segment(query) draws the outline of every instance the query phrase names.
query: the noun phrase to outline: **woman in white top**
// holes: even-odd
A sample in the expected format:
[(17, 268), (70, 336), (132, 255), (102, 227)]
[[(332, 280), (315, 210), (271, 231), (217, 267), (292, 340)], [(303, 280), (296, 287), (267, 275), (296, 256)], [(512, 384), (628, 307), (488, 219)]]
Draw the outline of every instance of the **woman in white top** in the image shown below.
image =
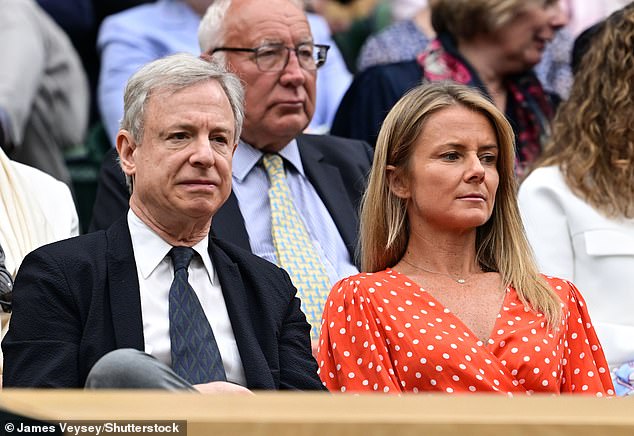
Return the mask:
[(552, 139), (534, 170), (520, 186), (519, 203), (526, 230), (542, 272), (573, 281), (583, 290), (590, 314), (612, 370), (634, 359), (634, 216), (634, 2), (608, 18), (592, 41), (589, 49), (581, 61), (569, 99), (561, 105), (554, 122)]

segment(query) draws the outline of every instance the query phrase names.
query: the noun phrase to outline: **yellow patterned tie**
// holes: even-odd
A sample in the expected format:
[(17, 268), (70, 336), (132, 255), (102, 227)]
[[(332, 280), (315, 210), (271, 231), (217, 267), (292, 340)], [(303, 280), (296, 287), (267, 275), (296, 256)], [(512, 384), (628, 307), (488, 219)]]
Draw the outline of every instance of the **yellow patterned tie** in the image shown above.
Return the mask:
[(269, 177), (270, 187), (268, 192), (270, 204), (272, 237), (276, 252), (278, 264), (289, 273), (302, 301), (302, 307), (311, 326), (311, 340), (317, 340), (319, 335), (323, 307), (330, 289), (329, 278), (319, 257), (303, 222), (293, 203), (291, 192), (286, 182), (284, 167), (282, 158), (276, 154), (266, 154), (263, 158), (263, 164)]

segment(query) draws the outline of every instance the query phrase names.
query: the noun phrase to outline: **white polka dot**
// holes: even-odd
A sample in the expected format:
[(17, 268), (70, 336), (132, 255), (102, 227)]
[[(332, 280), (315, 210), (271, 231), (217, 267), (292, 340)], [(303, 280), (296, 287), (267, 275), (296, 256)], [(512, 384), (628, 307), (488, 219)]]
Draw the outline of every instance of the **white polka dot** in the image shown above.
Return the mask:
[(471, 385), (471, 386), (468, 387), (469, 391), (474, 392), (476, 391), (476, 387)]
[(420, 379), (422, 376), (423, 375), (419, 372), (416, 372), (415, 375), (416, 378)]
[(447, 387), (446, 390), (446, 392), (451, 393), (453, 393), (454, 390), (450, 387)]
[(355, 375), (354, 372), (350, 372), (348, 375), (349, 378), (352, 379), (356, 376)]
[(514, 347), (509, 351), (514, 354), (518, 352), (518, 348)]
[(441, 372), (443, 371), (443, 367), (439, 365), (438, 365), (435, 367), (436, 371)]

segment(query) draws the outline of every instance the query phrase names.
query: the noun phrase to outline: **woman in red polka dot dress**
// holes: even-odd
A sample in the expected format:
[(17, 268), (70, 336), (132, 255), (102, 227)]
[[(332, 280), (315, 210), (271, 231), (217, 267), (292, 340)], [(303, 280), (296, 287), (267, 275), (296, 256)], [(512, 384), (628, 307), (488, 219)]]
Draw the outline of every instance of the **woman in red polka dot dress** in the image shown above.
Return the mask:
[(333, 287), (325, 307), (318, 354), (319, 376), (330, 391), (422, 392), (427, 391), (457, 392), (544, 393), (576, 393), (606, 396), (614, 393), (604, 354), (593, 328), (582, 296), (572, 283), (538, 273), (522, 227), (516, 201), (513, 130), (501, 113), (474, 89), (452, 84), (420, 85), (401, 99), (388, 114), (378, 138), (372, 171), (361, 214), (361, 261), (364, 272), (342, 280)]

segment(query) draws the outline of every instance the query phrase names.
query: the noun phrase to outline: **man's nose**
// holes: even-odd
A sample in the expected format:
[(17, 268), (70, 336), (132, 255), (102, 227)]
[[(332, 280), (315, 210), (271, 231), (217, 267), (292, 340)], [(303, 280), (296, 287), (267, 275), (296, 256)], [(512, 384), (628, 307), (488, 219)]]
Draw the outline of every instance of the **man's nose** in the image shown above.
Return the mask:
[(215, 161), (215, 152), (212, 144), (209, 138), (205, 135), (200, 135), (194, 142), (191, 146), (192, 146), (192, 152), (190, 156), (190, 161), (192, 165), (197, 166), (201, 166), (210, 167), (214, 165)]
[(289, 58), (280, 78), (282, 84), (292, 84), (295, 86), (300, 86), (304, 83), (305, 79), (305, 73), (304, 69), (300, 66), (299, 60), (295, 51), (290, 49), (289, 54)]

